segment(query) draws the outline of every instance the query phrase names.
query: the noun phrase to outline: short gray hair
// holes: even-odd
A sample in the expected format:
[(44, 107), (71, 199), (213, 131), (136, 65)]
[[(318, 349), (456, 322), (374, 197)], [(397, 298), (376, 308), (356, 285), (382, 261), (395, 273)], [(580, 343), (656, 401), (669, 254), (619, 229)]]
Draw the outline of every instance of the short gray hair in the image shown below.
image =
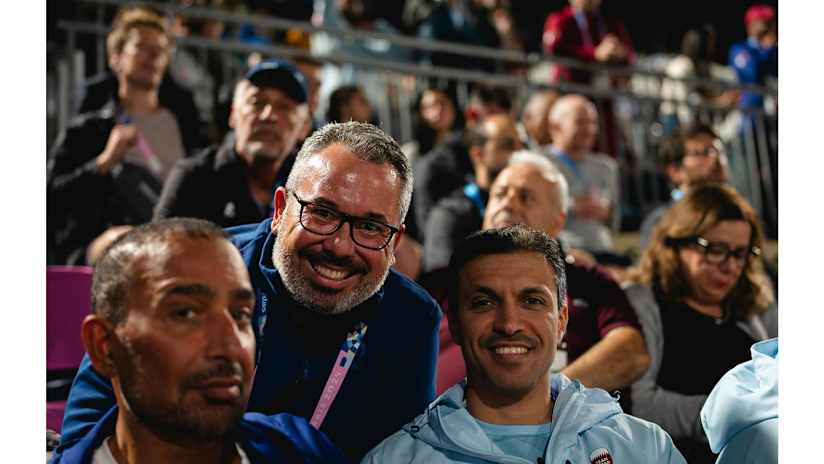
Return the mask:
[(359, 159), (380, 165), (389, 163), (402, 182), (400, 202), (400, 222), (403, 223), (409, 208), (413, 186), (413, 174), (408, 160), (395, 140), (379, 128), (372, 124), (351, 121), (339, 123), (329, 123), (316, 131), (304, 141), (288, 178), (286, 186), (288, 190), (295, 191), (297, 185), (307, 173), (308, 160), (333, 144), (342, 144)]
[(535, 152), (527, 150), (520, 150), (513, 153), (507, 165), (510, 166), (520, 164), (526, 164), (535, 167), (546, 181), (555, 185), (561, 206), (561, 210), (566, 214), (570, 206), (570, 200), (568, 183), (564, 176), (553, 163), (545, 156)]

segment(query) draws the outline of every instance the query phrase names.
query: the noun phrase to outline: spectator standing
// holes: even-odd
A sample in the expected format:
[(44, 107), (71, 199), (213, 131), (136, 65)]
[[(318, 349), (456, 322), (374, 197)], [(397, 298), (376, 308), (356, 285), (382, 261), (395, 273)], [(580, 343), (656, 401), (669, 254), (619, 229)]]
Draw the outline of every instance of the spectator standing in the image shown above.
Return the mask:
[(700, 28), (687, 30), (682, 40), (681, 54), (672, 59), (667, 65), (665, 71), (666, 75), (673, 79), (663, 79), (661, 89), (661, 97), (667, 100), (660, 105), (660, 112), (665, 132), (669, 134), (679, 127), (685, 127), (697, 119), (698, 112), (690, 105), (705, 104), (731, 109), (737, 104), (740, 92), (736, 90), (725, 90), (712, 86), (687, 82), (677, 79), (705, 79), (724, 80), (726, 76), (725, 70), (712, 62), (715, 52), (716, 33), (712, 25), (706, 24)]
[[(544, 52), (549, 54), (577, 59), (587, 62), (631, 64), (634, 60), (634, 52), (629, 35), (621, 22), (605, 18), (600, 11), (601, 0), (570, 0), (570, 5), (548, 16), (545, 23), (543, 37)], [(565, 81), (583, 84), (590, 84), (593, 76), (589, 70), (571, 69), (564, 65), (555, 65), (553, 82)]]
[[(418, 36), (423, 39), (451, 42), (462, 44), (496, 48), (500, 47), (500, 41), (497, 33), (489, 19), (489, 12), (484, 6), (473, 0), (445, 0), (436, 6), (430, 15), (419, 27)], [(496, 70), (496, 63), (491, 60), (465, 56), (447, 52), (429, 52), (424, 57), (424, 61), (435, 67), (442, 67), (492, 72)]]
[[(729, 58), (729, 64), (734, 69), (741, 84), (751, 84), (763, 86), (767, 84), (769, 78), (778, 79), (777, 23), (775, 10), (770, 6), (763, 4), (757, 4), (748, 8), (745, 14), (745, 23), (748, 37), (745, 41), (734, 44), (730, 49)], [(744, 108), (764, 109), (764, 104), (763, 94), (745, 91), (741, 96), (740, 106)]]
[[(778, 126), (776, 100), (772, 108), (767, 108), (763, 93), (744, 91), (739, 102), (741, 109), (757, 111), (743, 114), (741, 129), (738, 135), (744, 146), (752, 146), (756, 153), (755, 158), (758, 170), (765, 179), (762, 183), (762, 204), (766, 205), (764, 209), (767, 235), (777, 239), (778, 231), (777, 207), (778, 203), (778, 161), (777, 136)], [(756, 4), (746, 10), (745, 21), (748, 37), (746, 41), (735, 44), (730, 49), (729, 64), (734, 69), (740, 83), (763, 86), (774, 83), (778, 76), (777, 24), (775, 10), (768, 5)], [(767, 131), (767, 147), (751, 142), (758, 132)], [(763, 116), (763, 124), (757, 123)]]

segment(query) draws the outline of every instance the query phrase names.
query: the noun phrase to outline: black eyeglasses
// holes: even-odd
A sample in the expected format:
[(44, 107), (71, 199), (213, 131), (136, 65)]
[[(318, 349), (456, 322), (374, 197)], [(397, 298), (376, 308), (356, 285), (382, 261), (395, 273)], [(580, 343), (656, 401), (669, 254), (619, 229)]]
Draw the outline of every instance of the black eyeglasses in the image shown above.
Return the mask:
[(729, 257), (733, 257), (739, 264), (745, 265), (751, 257), (760, 256), (762, 252), (760, 248), (755, 246), (738, 248), (733, 250), (727, 244), (719, 242), (711, 242), (699, 236), (680, 239), (667, 239), (669, 244), (674, 245), (696, 245), (701, 249), (708, 262), (715, 264), (719, 264), (725, 262)]
[(337, 232), (346, 221), (350, 224), (350, 236), (354, 243), (362, 247), (373, 250), (380, 250), (386, 247), (399, 229), (393, 226), (377, 221), (348, 215), (327, 207), (311, 202), (302, 200), (292, 191), (294, 197), (300, 205), (299, 220), (303, 228), (318, 235), (331, 235)]

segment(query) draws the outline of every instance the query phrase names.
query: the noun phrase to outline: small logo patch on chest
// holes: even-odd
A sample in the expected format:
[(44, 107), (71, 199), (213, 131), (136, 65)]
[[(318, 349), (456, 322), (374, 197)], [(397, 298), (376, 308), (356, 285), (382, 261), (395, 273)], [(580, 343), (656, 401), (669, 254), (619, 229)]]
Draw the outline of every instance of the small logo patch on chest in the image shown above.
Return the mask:
[(593, 451), (590, 455), (591, 464), (614, 464), (612, 457), (607, 449), (603, 448), (600, 448)]

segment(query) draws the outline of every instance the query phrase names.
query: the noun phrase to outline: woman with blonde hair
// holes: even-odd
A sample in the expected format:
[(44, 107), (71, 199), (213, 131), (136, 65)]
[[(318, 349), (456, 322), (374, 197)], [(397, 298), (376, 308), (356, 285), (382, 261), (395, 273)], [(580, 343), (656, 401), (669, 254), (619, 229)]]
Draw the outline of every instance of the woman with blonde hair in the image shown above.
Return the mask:
[(760, 259), (763, 234), (754, 210), (733, 188), (721, 185), (706, 185), (692, 190), (666, 213), (655, 230), (650, 244), (643, 254), (639, 266), (629, 271), (630, 285), (624, 289), (638, 314), (652, 361), (648, 372), (632, 386), (632, 413), (662, 426), (670, 434), (689, 463), (715, 462), (700, 422), (700, 410), (713, 387), (727, 370), (750, 358), (750, 346), (756, 341), (769, 337), (760, 316), (774, 308), (774, 296)]

